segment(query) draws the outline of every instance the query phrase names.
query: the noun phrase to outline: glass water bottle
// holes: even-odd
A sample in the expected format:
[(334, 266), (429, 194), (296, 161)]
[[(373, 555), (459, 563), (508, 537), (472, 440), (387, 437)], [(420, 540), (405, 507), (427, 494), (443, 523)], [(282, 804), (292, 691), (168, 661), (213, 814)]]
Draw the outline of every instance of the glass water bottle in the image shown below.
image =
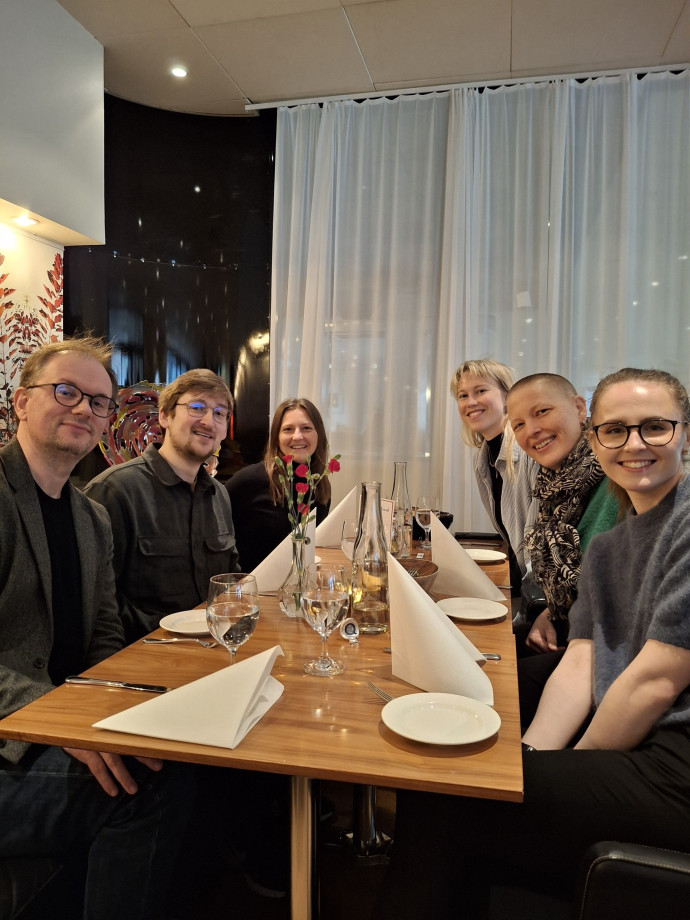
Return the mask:
[(412, 529), (412, 508), (407, 485), (406, 466), (406, 461), (394, 461), (394, 477), (391, 498), (394, 503), (391, 536), (391, 554), (397, 558), (408, 558), (411, 553)]
[(352, 579), (353, 613), (362, 635), (383, 633), (389, 630), (389, 599), (387, 553), (388, 549), (383, 524), (380, 500), (381, 483), (377, 482), (363, 482), (361, 486), (360, 516), (353, 554)]

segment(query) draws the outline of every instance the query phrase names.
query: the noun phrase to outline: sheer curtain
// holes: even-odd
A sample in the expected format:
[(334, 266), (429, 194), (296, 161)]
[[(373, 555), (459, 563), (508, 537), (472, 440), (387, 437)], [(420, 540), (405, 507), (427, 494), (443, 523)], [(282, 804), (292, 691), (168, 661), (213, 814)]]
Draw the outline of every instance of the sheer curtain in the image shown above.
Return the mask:
[(335, 500), (364, 478), (382, 480), (382, 495), (390, 494), (394, 459), (407, 459), (410, 494), (436, 492), (455, 517), (454, 529), (488, 529), (474, 486), (469, 451), (460, 441), (460, 422), (448, 387), (452, 373), (463, 359), (490, 356), (511, 365), (519, 376), (544, 369), (566, 374), (585, 395), (602, 375), (625, 364), (664, 366), (689, 383), (690, 327), (690, 72), (546, 82), (484, 90), (468, 87), (416, 96), (282, 108), (278, 117), (273, 258), (271, 374), (272, 406), (290, 394), (311, 397), (324, 415), (333, 451), (342, 453), (342, 472), (333, 482)]

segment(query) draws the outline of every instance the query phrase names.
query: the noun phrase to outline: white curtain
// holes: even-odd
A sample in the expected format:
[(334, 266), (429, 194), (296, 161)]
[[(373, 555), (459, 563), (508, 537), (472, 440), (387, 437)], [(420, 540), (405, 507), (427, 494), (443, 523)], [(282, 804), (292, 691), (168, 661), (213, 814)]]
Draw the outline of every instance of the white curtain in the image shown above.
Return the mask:
[(407, 459), (410, 495), (438, 493), (457, 530), (488, 529), (471, 474), (470, 450), (460, 443), (460, 421), (448, 387), (453, 371), (464, 359), (490, 356), (513, 367), (518, 376), (546, 369), (567, 375), (585, 396), (602, 375), (623, 365), (662, 366), (690, 383), (690, 72), (546, 82), (488, 90), (468, 87), (424, 95), (279, 109), (278, 119), (273, 255), (271, 370), (271, 407), (290, 394), (310, 397), (323, 412), (333, 452), (342, 453), (342, 472), (333, 481), (335, 500), (364, 478), (381, 480), (383, 496), (391, 494), (394, 459)]

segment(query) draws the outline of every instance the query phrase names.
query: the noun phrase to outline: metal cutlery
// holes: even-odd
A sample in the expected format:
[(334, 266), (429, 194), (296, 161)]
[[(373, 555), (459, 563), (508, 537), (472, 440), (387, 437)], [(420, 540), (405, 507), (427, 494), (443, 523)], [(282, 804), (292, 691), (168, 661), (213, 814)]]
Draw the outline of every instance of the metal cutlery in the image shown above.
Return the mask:
[(78, 676), (74, 675), (66, 678), (66, 683), (126, 689), (146, 692), (161, 693), (167, 692), (170, 688), (164, 686), (139, 683), (133, 683), (121, 681), (101, 679)]
[(185, 638), (174, 638), (145, 638), (141, 641), (146, 644), (169, 644), (190, 642), (198, 644), (206, 648), (213, 648), (219, 644), (214, 641), (206, 641), (196, 638), (189, 637)]
[(373, 692), (386, 702), (393, 701), (394, 697), (374, 684), (368, 681), (367, 685)]

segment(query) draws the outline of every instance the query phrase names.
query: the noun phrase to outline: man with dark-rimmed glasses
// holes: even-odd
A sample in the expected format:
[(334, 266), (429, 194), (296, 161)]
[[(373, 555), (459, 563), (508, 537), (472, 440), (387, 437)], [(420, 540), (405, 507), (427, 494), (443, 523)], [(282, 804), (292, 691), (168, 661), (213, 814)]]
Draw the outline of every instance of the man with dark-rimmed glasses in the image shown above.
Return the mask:
[(127, 639), (130, 643), (156, 628), (162, 616), (195, 607), (206, 598), (210, 576), (239, 570), (230, 502), (226, 489), (206, 473), (203, 463), (218, 449), (227, 432), (234, 400), (224, 380), (208, 369), (195, 369), (183, 374), (164, 388), (159, 397), (159, 421), (165, 437), (160, 447), (150, 444), (140, 458), (112, 467), (93, 479), (84, 490), (89, 497), (103, 504), (111, 517), (114, 539), (114, 562), (119, 610)]
[[(123, 629), (117, 613), (112, 557), (112, 534), (107, 514), (68, 482), (74, 466), (95, 447), (114, 408), (116, 382), (110, 366), (111, 346), (100, 340), (84, 337), (42, 346), (27, 358), (13, 401), (18, 423), (17, 436), (0, 451), (0, 718), (64, 683), (66, 676), (83, 671), (119, 650), (123, 644)], [(165, 916), (165, 898), (178, 845), (187, 824), (191, 803), (189, 769), (147, 758), (122, 758), (115, 754), (0, 740), (0, 857), (32, 856), (62, 859), (89, 851), (84, 916), (108, 920)]]

